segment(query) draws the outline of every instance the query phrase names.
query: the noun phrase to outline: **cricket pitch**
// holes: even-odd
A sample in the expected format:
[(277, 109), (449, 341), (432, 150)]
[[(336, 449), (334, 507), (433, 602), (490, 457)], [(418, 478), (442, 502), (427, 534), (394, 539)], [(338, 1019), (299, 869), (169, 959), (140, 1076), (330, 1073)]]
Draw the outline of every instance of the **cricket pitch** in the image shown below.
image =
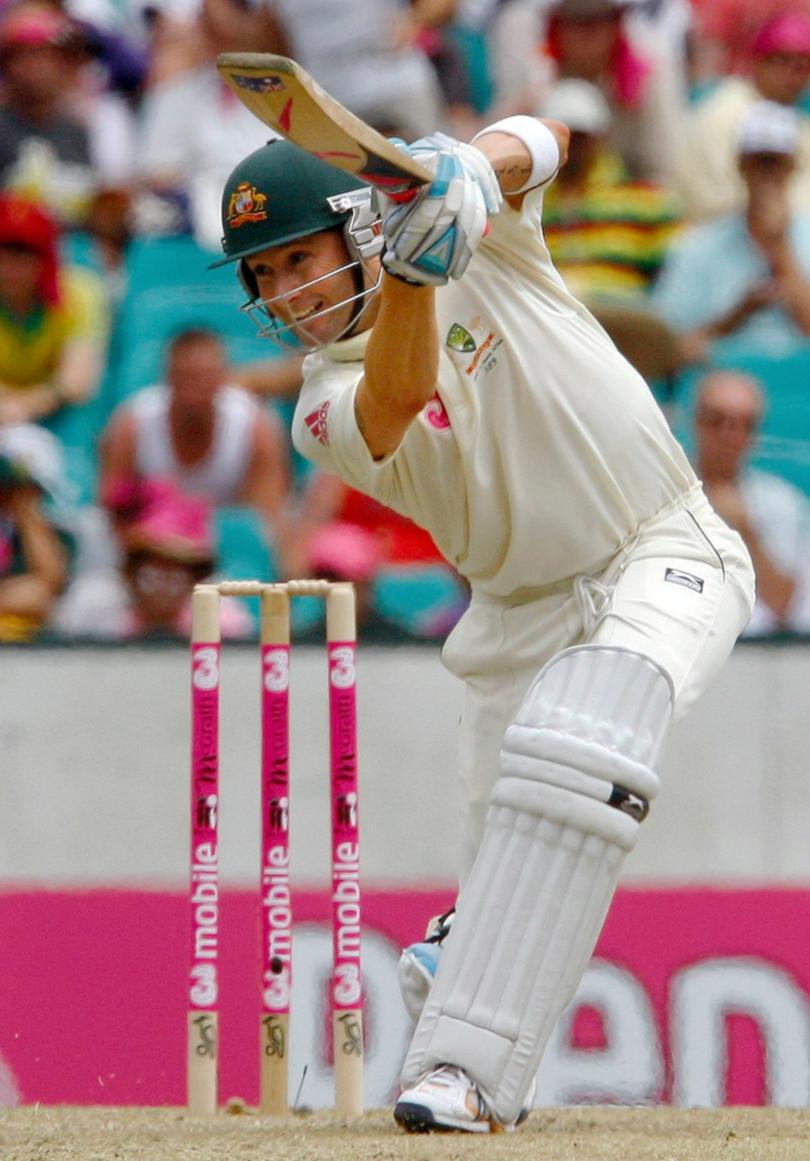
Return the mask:
[(806, 1110), (738, 1107), (710, 1110), (604, 1108), (540, 1109), (515, 1134), (406, 1136), (394, 1124), (389, 1110), (376, 1110), (347, 1127), (329, 1112), (293, 1115), (271, 1121), (245, 1109), (233, 1114), (223, 1111), (213, 1118), (192, 1118), (182, 1109), (31, 1106), (0, 1111), (0, 1158), (4, 1161), (224, 1161), (436, 1161), (466, 1161), (471, 1157), (507, 1158), (511, 1161), (810, 1161), (810, 1112)]

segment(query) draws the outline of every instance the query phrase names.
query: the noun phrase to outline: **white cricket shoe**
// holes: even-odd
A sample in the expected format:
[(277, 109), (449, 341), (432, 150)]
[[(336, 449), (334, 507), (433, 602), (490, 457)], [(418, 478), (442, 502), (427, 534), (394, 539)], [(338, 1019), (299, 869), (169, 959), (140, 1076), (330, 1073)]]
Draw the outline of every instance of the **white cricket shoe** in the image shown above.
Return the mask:
[(481, 1133), (509, 1132), (524, 1120), (528, 1112), (528, 1106), (513, 1123), (503, 1125), (492, 1118), (476, 1084), (459, 1067), (444, 1065), (432, 1071), (416, 1084), (401, 1094), (394, 1107), (394, 1119), (408, 1132), (417, 1133), (457, 1131)]

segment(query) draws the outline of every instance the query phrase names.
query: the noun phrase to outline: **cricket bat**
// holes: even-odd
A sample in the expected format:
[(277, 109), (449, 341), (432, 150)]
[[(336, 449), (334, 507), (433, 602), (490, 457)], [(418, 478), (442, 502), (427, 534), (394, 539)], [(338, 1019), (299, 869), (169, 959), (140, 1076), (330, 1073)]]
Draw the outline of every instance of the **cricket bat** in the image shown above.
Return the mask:
[(345, 171), (354, 173), (386, 194), (395, 197), (410, 194), (433, 179), (430, 172), (333, 98), (295, 61), (280, 55), (261, 53), (224, 53), (217, 58), (217, 69), (243, 104), (260, 120), (300, 148)]

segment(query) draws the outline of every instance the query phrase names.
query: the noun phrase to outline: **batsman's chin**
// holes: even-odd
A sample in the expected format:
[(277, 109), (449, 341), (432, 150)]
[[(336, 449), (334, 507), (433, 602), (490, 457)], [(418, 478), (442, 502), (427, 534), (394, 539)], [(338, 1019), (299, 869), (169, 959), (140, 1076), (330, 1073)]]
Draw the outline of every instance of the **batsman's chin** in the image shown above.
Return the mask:
[(309, 350), (319, 349), (332, 343), (344, 336), (351, 324), (351, 317), (350, 312), (338, 311), (326, 311), (304, 319), (296, 319), (291, 326), (291, 330), (300, 343)]

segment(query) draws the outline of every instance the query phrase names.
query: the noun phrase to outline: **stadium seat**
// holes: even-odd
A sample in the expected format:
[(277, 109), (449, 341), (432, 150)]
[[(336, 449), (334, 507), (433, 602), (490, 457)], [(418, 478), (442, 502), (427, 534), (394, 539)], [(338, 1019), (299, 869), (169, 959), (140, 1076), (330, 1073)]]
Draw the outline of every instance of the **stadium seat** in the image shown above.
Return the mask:
[(445, 630), (459, 612), (463, 603), (463, 595), (452, 573), (442, 564), (404, 564), (384, 566), (374, 580), (374, 598), (377, 609), (385, 618), (401, 626), (408, 633), (417, 637), (443, 636)]
[(190, 236), (137, 239), (131, 247), (128, 259), (128, 286), (120, 317), (120, 341), (117, 359), (116, 402), (128, 397), (133, 391), (158, 381), (162, 374), (166, 343), (177, 332), (187, 327), (204, 326), (216, 331), (223, 337), (231, 361), (238, 362), (267, 358), (279, 353), (278, 346), (259, 337), (252, 323), (237, 309), (245, 299), (231, 268), (206, 269), (217, 255), (200, 247)]

